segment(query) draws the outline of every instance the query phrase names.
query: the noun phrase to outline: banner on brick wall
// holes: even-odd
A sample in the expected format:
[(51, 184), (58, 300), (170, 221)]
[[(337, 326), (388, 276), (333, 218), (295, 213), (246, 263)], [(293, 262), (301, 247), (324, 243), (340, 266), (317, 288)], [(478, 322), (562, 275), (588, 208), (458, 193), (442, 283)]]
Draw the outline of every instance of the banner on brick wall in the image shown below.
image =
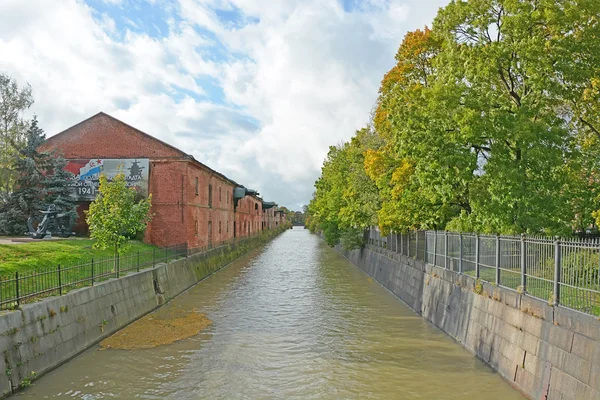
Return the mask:
[(78, 160), (69, 160), (65, 170), (72, 173), (71, 181), (72, 195), (79, 201), (94, 201), (98, 192), (100, 174), (104, 174), (110, 180), (117, 174), (121, 172), (125, 174), (127, 185), (135, 189), (141, 196), (148, 197), (149, 165), (149, 159), (80, 159)]

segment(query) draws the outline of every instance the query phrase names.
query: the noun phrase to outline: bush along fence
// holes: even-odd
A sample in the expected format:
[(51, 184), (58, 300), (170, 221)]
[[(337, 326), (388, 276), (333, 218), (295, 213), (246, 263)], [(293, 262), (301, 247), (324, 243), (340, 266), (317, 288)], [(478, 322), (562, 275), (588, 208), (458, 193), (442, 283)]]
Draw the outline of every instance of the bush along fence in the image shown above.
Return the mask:
[(392, 233), (383, 237), (375, 227), (367, 231), (367, 242), (371, 245), (384, 248), (462, 274), (466, 274), (487, 282), (533, 296), (547, 301), (550, 305), (567, 307), (584, 313), (600, 316), (600, 239), (565, 239), (529, 236), (496, 236), (436, 231), (414, 231), (406, 233)]
[(164, 263), (189, 256), (195, 254), (207, 252), (212, 249), (230, 244), (239, 243), (258, 237), (262, 233), (258, 233), (250, 236), (219, 242), (214, 242), (206, 246), (199, 248), (188, 249), (186, 244), (162, 248), (153, 248), (153, 250), (122, 255), (116, 257), (94, 258), (85, 263), (74, 265), (57, 265), (56, 267), (44, 268), (29, 272), (16, 272), (12, 275), (6, 276), (0, 276), (0, 310), (6, 310), (18, 308), (22, 304), (33, 302), (45, 297), (61, 295), (75, 289), (87, 286), (92, 286), (100, 282), (113, 278), (118, 278), (132, 272), (138, 272), (146, 268), (153, 267), (159, 263)]

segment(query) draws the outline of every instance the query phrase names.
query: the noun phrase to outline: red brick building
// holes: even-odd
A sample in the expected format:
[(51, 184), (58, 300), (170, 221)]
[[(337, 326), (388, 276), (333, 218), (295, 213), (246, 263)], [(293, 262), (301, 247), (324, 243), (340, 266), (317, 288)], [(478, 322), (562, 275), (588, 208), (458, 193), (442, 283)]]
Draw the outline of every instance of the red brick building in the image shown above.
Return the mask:
[[(108, 166), (108, 161), (133, 160), (149, 167), (144, 173), (147, 177), (147, 192), (152, 195), (152, 220), (145, 233), (145, 241), (161, 246), (167, 246), (185, 243), (191, 248), (211, 245), (238, 237), (248, 236), (262, 230), (263, 213), (262, 200), (255, 191), (246, 189), (232, 180), (196, 160), (190, 155), (104, 113), (100, 113), (48, 139), (43, 148), (59, 150), (67, 160), (91, 160), (81, 171), (88, 169), (99, 163)], [(79, 201), (78, 208), (79, 219), (76, 229), (77, 233), (87, 233), (84, 212), (89, 206), (90, 201)], [(245, 194), (240, 198), (234, 198), (234, 192)], [(97, 158), (98, 163), (92, 163)]]

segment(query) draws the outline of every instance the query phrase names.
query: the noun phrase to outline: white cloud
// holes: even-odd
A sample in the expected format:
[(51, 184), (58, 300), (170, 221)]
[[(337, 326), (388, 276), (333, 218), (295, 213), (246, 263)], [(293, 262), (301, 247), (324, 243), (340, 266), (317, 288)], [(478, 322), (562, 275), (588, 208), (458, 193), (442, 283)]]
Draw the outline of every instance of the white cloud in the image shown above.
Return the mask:
[[(165, 3), (168, 32), (163, 29), (163, 37), (153, 37), (159, 29), (152, 23), (148, 24), (150, 32), (117, 31), (116, 20), (124, 21), (123, 15), (102, 15), (80, 0), (37, 0), (36, 7), (21, 0), (1, 0), (0, 9), (0, 71), (8, 72), (21, 83), (28, 82), (33, 86), (36, 103), (32, 108), (49, 134), (53, 134), (102, 110), (187, 151), (203, 162), (246, 185), (260, 190), (266, 198), (296, 208), (308, 201), (328, 146), (348, 138), (367, 122), (382, 76), (394, 63), (393, 57), (405, 32), (430, 23), (437, 9), (446, 0), (364, 0), (351, 12), (346, 12), (337, 0), (180, 0), (177, 4)], [(208, 77), (222, 88), (227, 105), (210, 103), (214, 88), (199, 86)], [(216, 9), (238, 14), (237, 22), (219, 20)], [(122, 0), (104, 0), (122, 6)]]

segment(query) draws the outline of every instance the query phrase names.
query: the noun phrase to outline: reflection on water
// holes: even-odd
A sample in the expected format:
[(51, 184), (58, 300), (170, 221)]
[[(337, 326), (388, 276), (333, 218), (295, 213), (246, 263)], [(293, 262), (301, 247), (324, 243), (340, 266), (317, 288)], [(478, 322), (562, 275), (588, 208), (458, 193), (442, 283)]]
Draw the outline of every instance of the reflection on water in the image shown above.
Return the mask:
[(24, 398), (131, 399), (435, 399), (519, 399), (523, 397), (459, 345), (416, 315), (392, 295), (328, 247), (317, 237), (298, 227), (286, 232), (264, 248), (250, 254), (198, 285), (158, 311), (159, 315), (197, 310), (214, 322), (197, 336), (157, 348), (131, 351), (92, 349), (42, 378), (19, 396)]

